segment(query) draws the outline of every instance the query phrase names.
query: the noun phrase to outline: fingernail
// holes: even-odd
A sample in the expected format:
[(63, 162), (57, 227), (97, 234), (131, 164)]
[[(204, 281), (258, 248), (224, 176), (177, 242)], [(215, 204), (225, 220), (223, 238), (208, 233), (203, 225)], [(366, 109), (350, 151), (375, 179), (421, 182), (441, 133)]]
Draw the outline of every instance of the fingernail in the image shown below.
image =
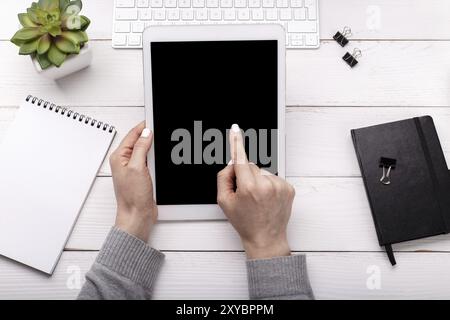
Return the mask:
[(233, 164), (233, 160), (231, 159), (228, 163), (227, 165), (229, 166)]
[(141, 136), (143, 138), (148, 138), (150, 136), (151, 132), (152, 131), (148, 128), (146, 128), (142, 131)]
[(231, 126), (231, 130), (236, 133), (240, 132), (240, 129), (238, 124), (234, 124)]

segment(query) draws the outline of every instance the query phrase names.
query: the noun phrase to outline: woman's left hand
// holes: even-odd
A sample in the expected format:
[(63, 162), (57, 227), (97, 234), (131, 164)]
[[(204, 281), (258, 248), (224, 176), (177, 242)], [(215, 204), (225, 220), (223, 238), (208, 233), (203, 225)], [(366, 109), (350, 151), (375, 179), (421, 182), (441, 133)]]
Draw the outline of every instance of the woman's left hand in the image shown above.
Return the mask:
[(153, 134), (149, 129), (145, 128), (145, 122), (142, 122), (130, 131), (110, 157), (110, 162), (117, 204), (117, 213), (115, 225), (118, 228), (148, 243), (148, 241), (152, 225), (156, 222), (158, 213), (156, 203), (154, 202), (152, 180), (147, 165), (147, 156), (152, 144)]

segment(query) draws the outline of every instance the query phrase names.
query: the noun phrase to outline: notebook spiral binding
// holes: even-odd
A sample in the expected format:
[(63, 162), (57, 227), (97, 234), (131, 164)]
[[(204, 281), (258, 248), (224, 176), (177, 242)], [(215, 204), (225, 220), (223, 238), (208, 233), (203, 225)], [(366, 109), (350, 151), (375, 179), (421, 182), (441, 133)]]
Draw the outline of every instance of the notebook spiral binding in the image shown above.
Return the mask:
[(115, 127), (79, 113), (64, 107), (58, 106), (52, 103), (31, 95), (27, 95), (26, 101), (36, 105), (41, 106), (46, 110), (48, 106), (48, 110), (53, 111), (53, 110), (61, 115), (65, 115), (73, 119), (88, 125), (95, 126), (99, 129), (112, 133), (115, 129)]

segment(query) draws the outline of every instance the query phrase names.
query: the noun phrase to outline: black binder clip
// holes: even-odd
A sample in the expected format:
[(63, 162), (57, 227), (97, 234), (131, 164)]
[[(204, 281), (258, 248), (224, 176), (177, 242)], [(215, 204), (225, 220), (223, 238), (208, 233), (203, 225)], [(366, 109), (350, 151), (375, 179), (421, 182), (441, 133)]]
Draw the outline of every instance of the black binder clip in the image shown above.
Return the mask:
[(352, 51), (354, 52), (351, 54), (348, 52), (341, 58), (352, 68), (357, 64), (358, 64), (357, 58), (362, 56), (362, 53), (360, 49), (356, 48)]
[(380, 178), (380, 182), (385, 185), (387, 185), (391, 184), (391, 177), (390, 179), (391, 170), (395, 169), (396, 165), (396, 159), (381, 157), (379, 163), (379, 167), (382, 167), (383, 171), (382, 177)]
[(348, 44), (349, 40), (346, 38), (349, 37), (352, 35), (351, 28), (346, 26), (345, 26), (343, 30), (342, 29), (342, 34), (339, 30), (333, 37), (333, 38), (337, 43), (343, 47)]

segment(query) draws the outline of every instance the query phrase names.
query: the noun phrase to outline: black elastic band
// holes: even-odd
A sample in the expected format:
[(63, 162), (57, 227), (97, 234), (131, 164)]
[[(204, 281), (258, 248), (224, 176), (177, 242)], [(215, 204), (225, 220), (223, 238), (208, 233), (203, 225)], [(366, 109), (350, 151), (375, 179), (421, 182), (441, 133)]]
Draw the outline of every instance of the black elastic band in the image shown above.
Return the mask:
[(416, 117), (414, 119), (425, 158), (429, 173), (431, 177), (433, 189), (433, 194), (436, 195), (436, 200), (438, 205), (442, 220), (446, 230), (449, 230), (445, 219), (443, 215), (443, 211), (441, 203), (442, 194), (441, 194), (437, 177), (433, 164), (430, 151), (427, 144), (421, 123), (420, 122), (420, 118)]
[(392, 248), (393, 247), (389, 244), (386, 244), (385, 247), (386, 252), (388, 256), (390, 262), (392, 266), (396, 265), (396, 262)]

